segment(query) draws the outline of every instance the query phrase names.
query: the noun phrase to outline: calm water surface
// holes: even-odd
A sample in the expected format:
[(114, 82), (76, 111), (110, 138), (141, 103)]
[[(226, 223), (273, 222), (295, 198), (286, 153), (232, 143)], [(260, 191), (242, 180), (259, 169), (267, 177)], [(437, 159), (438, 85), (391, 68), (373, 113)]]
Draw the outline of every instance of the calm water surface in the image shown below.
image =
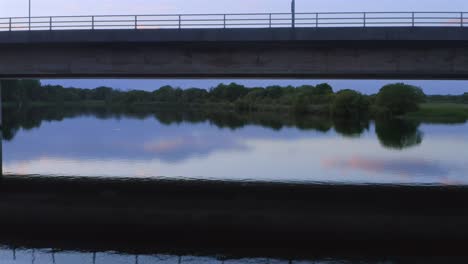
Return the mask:
[(270, 181), (345, 183), (368, 183), (464, 185), (468, 183), (468, 124), (433, 124), (395, 120), (390, 121), (336, 120), (289, 118), (274, 116), (241, 116), (237, 114), (149, 113), (116, 113), (100, 110), (62, 110), (41, 108), (24, 111), (5, 110), (5, 138), (3, 144), (3, 173), (26, 175), (34, 174), (47, 175), (121, 177), (150, 177)]

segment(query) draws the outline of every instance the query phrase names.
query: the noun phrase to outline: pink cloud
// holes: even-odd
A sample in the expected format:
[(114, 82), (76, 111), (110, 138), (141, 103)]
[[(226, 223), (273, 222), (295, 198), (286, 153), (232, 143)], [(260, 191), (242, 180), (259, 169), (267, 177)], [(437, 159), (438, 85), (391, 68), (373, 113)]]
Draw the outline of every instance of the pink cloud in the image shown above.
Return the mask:
[(425, 177), (436, 178), (439, 180), (446, 180), (444, 177), (448, 175), (453, 170), (458, 168), (456, 166), (446, 165), (432, 161), (421, 159), (378, 159), (354, 156), (347, 159), (328, 158), (321, 161), (322, 166), (329, 169), (354, 170), (376, 173), (389, 173), (403, 177)]

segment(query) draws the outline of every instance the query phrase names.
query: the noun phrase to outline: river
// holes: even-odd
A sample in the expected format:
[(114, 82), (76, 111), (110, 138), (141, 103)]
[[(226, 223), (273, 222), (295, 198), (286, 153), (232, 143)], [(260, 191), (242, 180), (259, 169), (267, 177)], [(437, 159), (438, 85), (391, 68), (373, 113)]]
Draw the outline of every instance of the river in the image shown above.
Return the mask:
[(279, 114), (251, 114), (159, 111), (155, 112), (129, 110), (119, 111), (98, 108), (94, 109), (57, 108), (44, 107), (27, 109), (5, 109), (5, 126), (3, 146), (3, 173), (9, 175), (28, 175), (190, 179), (238, 181), (262, 181), (306, 183), (359, 184), (450, 185), (467, 185), (468, 123), (424, 123), (406, 120), (336, 120), (314, 117), (292, 117)]

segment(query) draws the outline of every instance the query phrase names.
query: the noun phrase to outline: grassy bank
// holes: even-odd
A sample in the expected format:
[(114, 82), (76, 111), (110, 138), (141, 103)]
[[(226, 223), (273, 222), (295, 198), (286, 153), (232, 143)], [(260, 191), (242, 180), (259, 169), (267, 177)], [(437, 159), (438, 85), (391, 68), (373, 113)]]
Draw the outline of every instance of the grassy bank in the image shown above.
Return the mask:
[(432, 123), (451, 123), (466, 122), (468, 119), (468, 104), (446, 103), (425, 103), (420, 105), (420, 109), (416, 112), (409, 113), (404, 117), (412, 119), (416, 119), (420, 121)]
[[(242, 114), (256, 113), (265, 114), (279, 114), (287, 116), (296, 113), (293, 106), (289, 105), (273, 104), (255, 104), (250, 106), (250, 108), (240, 108), (234, 103), (225, 102), (187, 103), (155, 102), (133, 103), (129, 104), (117, 103), (111, 103), (101, 100), (84, 100), (86, 101), (52, 103), (48, 102), (32, 102), (21, 106), (13, 102), (3, 102), (3, 107), (42, 107), (53, 106), (76, 107), (101, 107), (108, 108), (112, 110), (127, 109), (134, 111), (176, 110), (207, 112), (236, 112)], [(407, 113), (403, 118), (432, 123), (459, 123), (468, 121), (468, 104), (431, 102), (429, 103), (421, 103), (418, 111)], [(301, 115), (313, 117), (331, 117), (330, 106), (326, 104), (309, 104)], [(372, 112), (369, 116), (373, 116)]]
[[(243, 113), (251, 112), (266, 113), (278, 113), (287, 114), (294, 113), (294, 108), (292, 105), (280, 104), (270, 104), (262, 103), (252, 104), (250, 108), (240, 108), (236, 103), (228, 102), (195, 102), (191, 103), (157, 102), (136, 102), (132, 103), (112, 102), (107, 102), (103, 100), (86, 100), (82, 101), (48, 102), (39, 101), (31, 102), (21, 105), (16, 102), (3, 102), (2, 107), (47, 107), (49, 106), (54, 107), (58, 106), (71, 107), (106, 107), (112, 109), (129, 108), (137, 110), (139, 109), (147, 111), (162, 110), (185, 110), (208, 111), (240, 112)], [(319, 104), (317, 105), (311, 104), (305, 107), (305, 112), (310, 115), (329, 115), (330, 110), (328, 104)]]

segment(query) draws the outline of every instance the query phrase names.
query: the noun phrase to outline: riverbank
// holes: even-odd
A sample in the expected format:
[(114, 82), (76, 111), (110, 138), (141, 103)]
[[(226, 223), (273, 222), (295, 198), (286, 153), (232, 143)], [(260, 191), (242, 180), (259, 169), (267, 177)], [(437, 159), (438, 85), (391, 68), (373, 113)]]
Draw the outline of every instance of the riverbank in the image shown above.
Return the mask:
[(418, 111), (409, 113), (404, 116), (407, 118), (429, 123), (453, 123), (466, 122), (468, 119), (468, 104), (452, 103), (425, 103), (420, 105), (420, 109)]
[[(121, 104), (110, 103), (102, 100), (88, 100), (86, 101), (53, 103), (47, 102), (32, 102), (22, 106), (23, 108), (38, 107), (69, 107), (92, 108), (105, 108), (113, 111), (120, 112), (124, 111), (135, 112), (141, 111), (143, 112), (166, 111), (195, 111), (207, 113), (226, 113), (230, 112), (245, 115), (252, 114), (259, 115), (266, 115), (271, 114), (285, 116), (297, 116), (315, 118), (331, 118), (330, 106), (326, 104), (312, 105), (308, 105), (305, 109), (303, 113), (295, 113), (293, 105), (283, 105), (261, 104), (256, 105), (253, 109), (244, 108), (240, 109), (236, 104), (227, 102), (219, 103), (210, 102), (208, 103), (181, 103), (177, 104), (165, 102), (153, 102), (143, 103)], [(435, 123), (465, 123), (468, 119), (468, 104), (454, 103), (431, 103), (423, 103), (419, 105), (419, 110), (405, 114), (401, 118), (420, 122)], [(16, 103), (8, 102), (4, 102), (2, 107), (11, 108), (16, 108), (20, 107)], [(375, 114), (371, 113), (368, 118), (375, 117)]]
[[(271, 113), (294, 114), (294, 108), (292, 105), (278, 104), (263, 104), (261, 103), (253, 105), (249, 108), (240, 107), (239, 104), (230, 102), (203, 102), (183, 103), (161, 102), (141, 102), (124, 104), (124, 103), (107, 102), (103, 100), (87, 100), (83, 101), (77, 101), (50, 103), (52, 102), (39, 101), (31, 102), (22, 105), (12, 102), (3, 102), (3, 107), (10, 107), (8, 108), (21, 107), (25, 108), (32, 107), (55, 107), (59, 106), (64, 107), (105, 107), (111, 109), (122, 109), (126, 108), (131, 109), (139, 109), (147, 111), (162, 110), (192, 110), (236, 112), (244, 113), (248, 112)], [(316, 115), (329, 116), (329, 105), (325, 104), (318, 105), (308, 105), (304, 111), (309, 115)]]

